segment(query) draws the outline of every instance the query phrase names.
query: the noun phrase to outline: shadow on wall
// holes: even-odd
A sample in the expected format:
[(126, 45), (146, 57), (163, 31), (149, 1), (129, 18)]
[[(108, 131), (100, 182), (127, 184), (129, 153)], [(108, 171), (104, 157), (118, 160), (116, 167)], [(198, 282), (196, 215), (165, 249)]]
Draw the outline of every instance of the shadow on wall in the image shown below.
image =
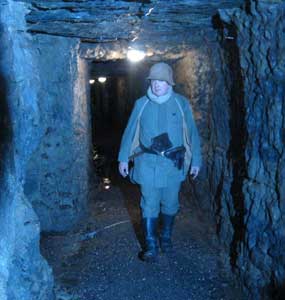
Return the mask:
[[(3, 64), (1, 55), (0, 51), (0, 175), (3, 179), (4, 166), (7, 156), (11, 152), (12, 130), (11, 119), (9, 113), (9, 109), (7, 99), (7, 82), (4, 77), (2, 68)], [(0, 24), (0, 40), (2, 40), (3, 30)]]
[(231, 140), (228, 155), (228, 159), (233, 163), (233, 180), (231, 188), (231, 193), (235, 210), (235, 214), (230, 218), (234, 229), (234, 234), (231, 246), (231, 263), (235, 266), (240, 250), (239, 246), (245, 240), (245, 226), (244, 222), (245, 210), (245, 201), (243, 191), (243, 183), (244, 179), (247, 175), (246, 167), (246, 160), (244, 150), (247, 139), (247, 132), (245, 128), (245, 118), (244, 91), (243, 83), (239, 58), (238, 49), (235, 42), (236, 38), (236, 33), (231, 27), (228, 31), (230, 35), (234, 37), (234, 40), (231, 44), (228, 40), (227, 44), (228, 60), (231, 78), (234, 79), (231, 84), (230, 104), (231, 116), (230, 124), (231, 132)]
[[(225, 26), (220, 19), (218, 15), (215, 15), (212, 20), (214, 28), (219, 30), (221, 38), (220, 42), (224, 52), (224, 59), (227, 66), (226, 75), (226, 85), (229, 91), (229, 98), (230, 118), (229, 123), (231, 134), (230, 143), (227, 154), (227, 159), (232, 165), (232, 171), (233, 179), (231, 185), (230, 191), (233, 203), (234, 212), (230, 216), (230, 220), (234, 230), (232, 240), (230, 246), (230, 259), (232, 267), (236, 268), (238, 258), (240, 254), (240, 247), (245, 239), (245, 226), (244, 222), (245, 210), (245, 201), (243, 191), (243, 186), (244, 178), (247, 177), (247, 170), (245, 154), (245, 145), (248, 135), (245, 125), (245, 117), (244, 90), (239, 55), (239, 50), (236, 43), (237, 36), (236, 29), (232, 26)], [(219, 194), (217, 198), (219, 200), (218, 207), (221, 207), (222, 181), (218, 188)], [(220, 232), (220, 227), (216, 229)]]
[(270, 296), (272, 300), (284, 300), (285, 298), (285, 281), (280, 285), (276, 285), (272, 284), (268, 286), (264, 289), (265, 293), (266, 295), (268, 290), (269, 292), (270, 290)]

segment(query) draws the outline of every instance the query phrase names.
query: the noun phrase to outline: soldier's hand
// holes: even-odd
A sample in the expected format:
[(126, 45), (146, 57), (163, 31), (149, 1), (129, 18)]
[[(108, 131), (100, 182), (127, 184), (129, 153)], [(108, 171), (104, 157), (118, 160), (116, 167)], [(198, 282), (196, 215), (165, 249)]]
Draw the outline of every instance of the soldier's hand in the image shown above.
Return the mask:
[(200, 168), (198, 167), (193, 166), (193, 168), (192, 166), (190, 170), (190, 174), (193, 180), (194, 179), (198, 176), (198, 175)]
[(127, 176), (129, 172), (128, 163), (129, 162), (120, 162), (119, 165), (119, 171), (122, 176), (125, 177)]

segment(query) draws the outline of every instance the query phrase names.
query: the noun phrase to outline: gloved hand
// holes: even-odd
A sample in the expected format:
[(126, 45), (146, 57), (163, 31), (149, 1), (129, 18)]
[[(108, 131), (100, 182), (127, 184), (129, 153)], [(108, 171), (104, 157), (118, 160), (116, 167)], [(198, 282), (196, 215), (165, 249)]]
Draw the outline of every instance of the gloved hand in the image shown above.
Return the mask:
[(125, 177), (128, 175), (129, 171), (128, 162), (120, 162), (119, 165), (119, 171), (122, 176)]
[(197, 177), (200, 170), (200, 168), (198, 167), (193, 166), (193, 168), (192, 166), (190, 170), (190, 174), (193, 180), (194, 179)]

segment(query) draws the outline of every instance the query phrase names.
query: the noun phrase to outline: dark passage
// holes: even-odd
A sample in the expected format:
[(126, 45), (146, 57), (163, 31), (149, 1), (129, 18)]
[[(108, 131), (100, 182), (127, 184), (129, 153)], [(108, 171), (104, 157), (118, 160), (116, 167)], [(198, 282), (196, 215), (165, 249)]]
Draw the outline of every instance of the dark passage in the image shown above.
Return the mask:
[[(69, 298), (62, 297), (57, 299), (80, 299), (84, 300), (101, 299), (220, 299), (244, 299), (237, 285), (222, 264), (219, 249), (215, 246), (214, 233), (208, 228), (208, 224), (202, 223), (189, 203), (185, 200), (185, 195), (181, 194), (181, 210), (178, 216), (174, 233), (175, 254), (171, 258), (161, 254), (157, 263), (149, 264), (140, 261), (137, 257), (140, 247), (141, 238), (139, 208), (139, 189), (127, 181), (119, 178), (114, 163), (109, 174), (112, 185), (110, 189), (105, 189), (102, 183), (91, 205), (89, 220), (84, 220), (77, 230), (64, 236), (48, 236), (43, 239), (42, 245), (44, 254), (53, 268), (55, 277), (59, 288), (59, 295), (73, 295)], [(108, 142), (110, 147), (114, 138), (110, 134)], [(111, 155), (105, 159), (115, 159)], [(59, 254), (58, 249), (62, 249)]]
[[(245, 299), (237, 283), (223, 265), (221, 250), (214, 236), (215, 229), (196, 213), (191, 200), (183, 189), (181, 193), (181, 209), (178, 215), (173, 236), (175, 251), (173, 255), (160, 254), (158, 262), (150, 264), (138, 260), (138, 254), (143, 244), (143, 236), (141, 231), (139, 202), (140, 198), (139, 188), (128, 181), (119, 176), (117, 168), (117, 155), (122, 132), (127, 120), (127, 116), (136, 98), (142, 95), (135, 95), (129, 84), (126, 74), (118, 73), (112, 77), (108, 77), (104, 85), (97, 82), (91, 89), (93, 117), (94, 169), (94, 187), (88, 217), (82, 221), (76, 229), (66, 235), (47, 235), (42, 238), (42, 252), (53, 268), (56, 282), (57, 299), (78, 299), (82, 300), (105, 299), (196, 299), (221, 299), (234, 300)], [(125, 109), (121, 114), (122, 118), (118, 119), (118, 111), (114, 115), (119, 99), (120, 89), (124, 90), (122, 102), (126, 104)], [(132, 76), (132, 81), (140, 85), (139, 91), (143, 92), (146, 83)], [(122, 86), (118, 89), (119, 81), (123, 81)]]
[[(285, 46), (285, 0), (176, 0), (168, 1), (146, 0), (87, 1), (83, 0), (29, 1), (1, 0), (0, 5), (0, 295), (1, 300), (183, 299), (285, 300)], [(159, 254), (157, 263), (147, 264), (137, 258), (142, 245), (139, 187), (119, 176), (117, 158), (119, 143), (134, 101), (145, 93), (147, 86), (145, 79), (151, 64), (163, 61), (170, 64), (174, 73), (175, 91), (189, 99), (201, 138), (203, 163), (198, 178), (185, 183), (180, 195), (181, 207), (173, 232), (174, 256)], [(165, 117), (157, 125), (150, 109), (147, 116), (158, 130), (168, 124)], [(135, 64), (129, 62), (135, 52), (145, 59)], [(155, 240), (149, 233), (148, 246)], [(163, 179), (164, 170), (155, 178)], [(121, 164), (121, 171), (126, 170), (126, 164)]]
[[(178, 216), (174, 233), (175, 254), (171, 258), (161, 254), (157, 263), (149, 264), (140, 261), (137, 257), (140, 247), (141, 238), (139, 208), (139, 191), (137, 187), (118, 177), (116, 167), (109, 173), (112, 185), (107, 191), (102, 184), (91, 206), (90, 217), (82, 223), (77, 230), (65, 236), (48, 236), (42, 240), (43, 252), (53, 268), (55, 277), (60, 291), (59, 295), (67, 293), (73, 297), (57, 299), (80, 299), (84, 300), (101, 299), (223, 299), (244, 299), (237, 285), (222, 264), (219, 249), (215, 247), (214, 233), (208, 228), (208, 224), (202, 223), (196, 215), (192, 207), (185, 199), (185, 195), (181, 194), (181, 210)], [(110, 134), (109, 146), (113, 140)], [(111, 159), (115, 157), (105, 157)], [(59, 254), (58, 249), (62, 249)]]

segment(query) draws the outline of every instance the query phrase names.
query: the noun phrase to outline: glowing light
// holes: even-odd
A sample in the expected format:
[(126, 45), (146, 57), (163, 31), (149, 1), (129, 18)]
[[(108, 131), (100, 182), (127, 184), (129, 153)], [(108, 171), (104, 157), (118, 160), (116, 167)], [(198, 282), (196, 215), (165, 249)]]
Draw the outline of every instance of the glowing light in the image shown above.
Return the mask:
[(105, 177), (104, 179), (103, 177), (103, 182), (109, 184), (111, 183), (111, 180), (109, 178)]
[(95, 82), (95, 80), (94, 79), (90, 79), (89, 82), (90, 84), (94, 84)]
[(105, 83), (107, 79), (106, 77), (99, 77), (98, 80), (100, 83)]
[(109, 178), (105, 177), (106, 178), (103, 178), (104, 189), (107, 190), (111, 188), (111, 180)]
[(130, 61), (135, 62), (136, 62), (140, 61), (144, 59), (146, 54), (145, 53), (144, 51), (133, 49), (129, 49), (127, 53), (127, 57)]

